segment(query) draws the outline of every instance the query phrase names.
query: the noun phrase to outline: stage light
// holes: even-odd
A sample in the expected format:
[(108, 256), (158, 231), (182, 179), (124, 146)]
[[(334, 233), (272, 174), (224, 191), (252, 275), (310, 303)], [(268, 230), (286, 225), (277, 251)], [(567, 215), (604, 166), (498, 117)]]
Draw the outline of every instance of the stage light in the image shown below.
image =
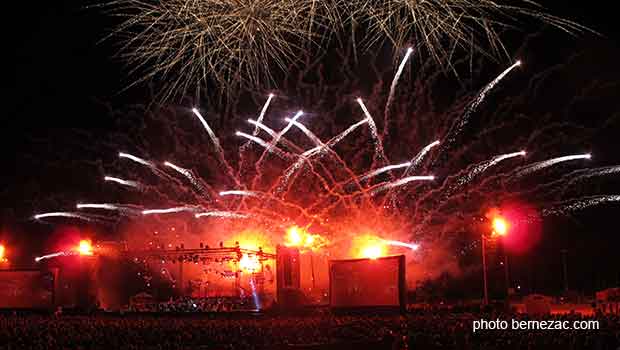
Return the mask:
[(243, 272), (248, 273), (254, 273), (259, 271), (260, 269), (260, 263), (257, 256), (253, 255), (243, 254), (242, 258), (239, 261), (239, 267)]
[(379, 245), (373, 245), (371, 246), (365, 247), (362, 251), (362, 256), (365, 258), (373, 259), (373, 260), (378, 258), (382, 256), (383, 254), (383, 250), (381, 246)]
[(93, 250), (91, 242), (88, 240), (81, 240), (78, 245), (77, 250), (80, 255), (89, 255), (87, 256), (93, 255)]
[(493, 230), (494, 234), (501, 236), (503, 236), (507, 234), (509, 228), (509, 224), (508, 223), (504, 218), (500, 217), (495, 217), (492, 222)]
[(6, 261), (6, 256), (5, 258), (6, 250), (6, 249), (4, 245), (0, 244), (0, 262), (2, 262)]

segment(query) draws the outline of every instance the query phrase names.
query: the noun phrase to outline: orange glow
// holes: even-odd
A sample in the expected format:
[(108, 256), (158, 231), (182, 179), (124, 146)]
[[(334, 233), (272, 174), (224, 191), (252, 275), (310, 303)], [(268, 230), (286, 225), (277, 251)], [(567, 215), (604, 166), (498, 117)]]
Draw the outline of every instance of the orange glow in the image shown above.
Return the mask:
[(273, 248), (273, 244), (269, 241), (268, 237), (259, 231), (249, 230), (245, 230), (234, 235), (230, 238), (225, 241), (225, 246), (234, 247), (238, 241), (240, 248), (245, 249), (257, 251), (261, 248), (265, 251), (271, 251)]
[(324, 246), (327, 244), (327, 240), (321, 236), (317, 234), (311, 234), (302, 228), (300, 228), (297, 226), (292, 226), (286, 230), (285, 242), (284, 245), (288, 247), (295, 247), (304, 248), (308, 249), (315, 250)]
[(296, 226), (292, 226), (287, 230), (285, 246), (300, 246), (302, 242), (301, 232), (300, 228)]
[(260, 271), (261, 265), (259, 260), (257, 256), (253, 255), (243, 254), (241, 259), (239, 261), (239, 267), (242, 272), (247, 273), (254, 273)]
[(380, 239), (376, 237), (366, 235), (368, 236), (362, 236), (354, 239), (354, 249), (356, 257), (361, 258), (376, 259), (380, 257), (386, 256), (388, 252), (388, 248), (386, 244)]
[(503, 236), (507, 234), (509, 227), (508, 223), (507, 222), (504, 218), (500, 217), (495, 217), (492, 222), (493, 230), (494, 234), (501, 236)]
[(382, 256), (383, 254), (383, 247), (379, 245), (374, 245), (370, 246), (364, 247), (361, 253), (363, 258), (376, 259)]
[(91, 241), (87, 240), (81, 240), (77, 249), (80, 255), (93, 255), (93, 249)]
[(6, 260), (5, 255), (5, 249), (4, 245), (1, 245), (0, 243), (0, 262), (4, 262)]

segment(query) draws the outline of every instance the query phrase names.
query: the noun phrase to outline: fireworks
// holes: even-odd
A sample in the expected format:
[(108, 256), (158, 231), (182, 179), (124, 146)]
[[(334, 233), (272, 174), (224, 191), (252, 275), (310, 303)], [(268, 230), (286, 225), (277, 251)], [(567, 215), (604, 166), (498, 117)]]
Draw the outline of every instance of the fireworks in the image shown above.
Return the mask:
[(179, 207), (176, 207), (160, 209), (151, 209), (143, 210), (142, 213), (144, 215), (171, 214), (183, 212), (194, 212), (198, 210), (196, 207), (190, 206), (183, 206)]
[(285, 238), (284, 245), (290, 247), (297, 247), (303, 249), (307, 249), (314, 250), (319, 249), (324, 246), (328, 243), (326, 239), (320, 235), (308, 233), (306, 230), (297, 226), (291, 226), (286, 230), (286, 234)]
[(533, 2), (525, 0), (516, 1), (440, 0), (421, 1), (413, 0), (390, 0), (382, 1), (352, 0), (349, 5), (354, 23), (359, 23), (367, 27), (366, 47), (378, 41), (388, 40), (398, 48), (412, 42), (416, 44), (416, 50), (422, 51), (434, 58), (437, 63), (450, 66), (454, 51), (464, 51), (470, 54), (481, 53), (493, 56), (507, 55), (499, 32), (508, 27), (518, 25), (519, 19), (532, 18), (570, 33), (582, 32), (587, 29), (574, 22), (547, 14), (541, 6)]
[(581, 154), (579, 155), (574, 155), (566, 156), (555, 158), (529, 165), (524, 168), (516, 173), (516, 176), (524, 176), (551, 166), (564, 162), (575, 160), (587, 159), (591, 159), (591, 154)]
[(118, 178), (109, 176), (105, 176), (104, 179), (104, 181), (108, 181), (117, 183), (121, 185), (126, 186), (137, 188), (141, 187), (140, 186), (140, 184), (138, 182), (129, 180), (125, 180)]
[[(527, 157), (522, 144), (505, 146), (509, 152), (490, 156), (483, 153), (463, 156), (469, 149), (458, 142), (465, 137), (473, 117), (489, 94), (521, 62), (516, 62), (502, 72), (467, 103), (465, 109), (437, 132), (425, 133), (414, 143), (398, 142), (394, 158), (403, 160), (389, 165), (387, 156), (395, 150), (395, 142), (384, 142), (385, 125), (380, 129), (363, 100), (346, 100), (355, 121), (363, 113), (362, 119), (347, 125), (335, 124), (330, 130), (314, 111), (302, 119), (304, 111), (291, 112), (293, 106), (280, 107), (280, 100), (272, 94), (266, 97), (256, 119), (242, 119), (244, 129), (235, 132), (241, 139), (237, 162), (227, 155), (234, 154), (234, 136), (221, 134), (212, 129), (206, 116), (192, 108), (193, 123), (206, 132), (205, 143), (211, 147), (189, 149), (192, 158), (183, 158), (183, 167), (171, 161), (148, 160), (126, 153), (118, 156), (144, 167), (129, 167), (131, 178), (138, 178), (140, 182), (105, 176), (107, 182), (150, 189), (139, 193), (149, 197), (143, 205), (85, 203), (77, 206), (78, 210), (101, 210), (112, 216), (132, 212), (131, 219), (155, 222), (162, 220), (196, 220), (213, 232), (220, 230), (232, 235), (250, 229), (255, 236), (268, 236), (269, 248), (281, 244), (305, 251), (337, 251), (331, 256), (376, 258), (392, 253), (432, 247), (433, 241), (443, 239), (445, 232), (456, 232), (466, 226), (466, 220), (479, 214), (493, 201), (527, 195), (546, 215), (566, 213), (600, 204), (617, 201), (617, 195), (564, 199), (555, 191), (537, 191), (547, 185), (552, 187), (618, 172), (618, 166), (581, 170), (550, 181), (539, 175), (540, 170), (565, 162), (592, 158), (588, 153), (543, 160), (531, 159), (542, 153), (537, 149)], [(41, 213), (34, 218), (65, 217), (92, 220), (96, 217), (78, 212)], [(399, 79), (396, 75), (392, 82), (384, 111), (389, 115), (389, 102), (398, 107), (395, 91)], [(401, 75), (406, 56), (395, 73)], [(278, 129), (271, 114), (282, 124)], [(367, 106), (378, 108), (374, 101)], [(401, 116), (400, 123), (410, 120)], [(498, 233), (506, 230), (495, 227)], [(261, 147), (249, 147), (254, 143)]]
[(221, 86), (242, 85), (256, 86), (273, 80), (269, 66), (284, 69), (290, 64), (297, 61), (300, 52), (322, 40), (318, 37), (320, 28), (332, 27), (335, 17), (330, 1), (272, 0), (246, 0), (200, 1), (170, 0), (159, 1), (113, 0), (105, 6), (112, 14), (126, 19), (113, 34), (126, 40), (120, 55), (139, 73), (136, 83), (157, 78), (166, 82), (160, 98), (164, 99), (186, 95), (193, 88), (197, 96), (211, 78)]
[[(193, 92), (197, 97), (214, 82), (219, 85), (221, 91), (240, 85), (256, 88), (265, 87), (274, 82), (274, 71), (282, 71), (299, 62), (299, 57), (310, 52), (317, 52), (334, 35), (341, 37), (351, 34), (350, 40), (343, 39), (357, 50), (357, 31), (363, 36), (362, 48), (367, 49), (388, 40), (395, 48), (403, 47), (408, 43), (415, 43), (417, 51), (431, 56), (442, 65), (447, 62), (450, 67), (454, 51), (481, 52), (493, 56), (506, 55), (499, 31), (519, 24), (519, 19), (532, 18), (570, 33), (577, 33), (587, 29), (573, 22), (547, 14), (540, 6), (530, 1), (433, 0), (429, 1), (405, 0), (372, 1), (364, 0), (333, 0), (321, 1), (285, 0), (240, 0), (200, 1), (168, 0), (162, 1), (112, 0), (102, 6), (111, 14), (124, 20), (111, 35), (124, 41), (119, 53), (132, 69), (135, 79), (134, 84), (152, 80), (162, 82), (161, 99), (179, 98)], [(393, 91), (405, 63), (414, 50), (409, 48), (392, 84)], [(386, 120), (389, 110), (391, 97), (385, 109)]]
[(87, 240), (81, 240), (79, 243), (78, 247), (76, 249), (80, 256), (81, 255), (93, 255), (93, 249), (91, 241)]
[(239, 261), (239, 268), (242, 272), (247, 273), (253, 273), (257, 272), (261, 269), (261, 265), (259, 260), (257, 256), (255, 255), (243, 254), (240, 260)]

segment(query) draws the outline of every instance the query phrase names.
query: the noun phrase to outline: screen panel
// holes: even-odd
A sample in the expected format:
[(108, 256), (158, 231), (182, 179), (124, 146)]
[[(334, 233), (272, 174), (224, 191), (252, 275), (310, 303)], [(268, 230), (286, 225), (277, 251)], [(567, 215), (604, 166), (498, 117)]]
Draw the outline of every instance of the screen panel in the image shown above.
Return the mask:
[(333, 308), (369, 307), (400, 307), (403, 300), (404, 286), (404, 255), (384, 258), (372, 259), (338, 260), (330, 261), (330, 303)]

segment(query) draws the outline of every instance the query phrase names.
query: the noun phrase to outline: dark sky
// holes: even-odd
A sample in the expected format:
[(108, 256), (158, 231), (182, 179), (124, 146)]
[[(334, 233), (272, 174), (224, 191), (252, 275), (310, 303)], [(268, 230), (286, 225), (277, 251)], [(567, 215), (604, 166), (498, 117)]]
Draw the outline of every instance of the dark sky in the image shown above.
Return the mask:
[[(83, 8), (82, 1), (48, 1), (44, 2), (19, 2), (16, 9), (4, 14), (15, 19), (5, 23), (4, 56), (9, 56), (10, 63), (5, 63), (5, 106), (2, 119), (2, 169), (0, 195), (4, 214), (0, 218), (0, 240), (23, 242), (41, 241), (26, 228), (18, 228), (20, 208), (28, 199), (18, 197), (26, 177), (46, 176), (48, 170), (44, 161), (39, 168), (33, 167), (37, 153), (48, 154), (32, 139), (62, 137), (68, 129), (85, 130), (92, 137), (105, 138), (112, 124), (101, 102), (119, 106), (135, 103), (144, 103), (147, 94), (145, 88), (134, 89), (127, 93), (117, 94), (127, 81), (123, 65), (113, 58), (112, 41), (98, 43), (112, 28), (111, 20), (96, 10)], [(617, 227), (609, 227), (614, 220), (596, 215), (612, 215), (614, 210), (604, 210), (600, 213), (587, 218), (587, 224), (558, 223), (556, 231), (567, 230), (571, 235), (560, 236), (541, 245), (529, 261), (528, 269), (523, 269), (522, 275), (534, 280), (548, 273), (558, 277), (559, 245), (567, 247), (575, 267), (575, 275), (585, 290), (611, 284), (619, 279), (620, 254), (615, 254), (620, 243)], [(619, 57), (620, 39), (616, 7), (613, 1), (548, 1), (542, 2), (554, 14), (572, 19), (601, 32), (601, 38), (587, 34), (579, 38), (547, 41), (544, 50), (571, 50), (565, 45), (574, 45), (575, 50), (592, 50), (592, 55)], [(67, 177), (49, 192), (59, 191), (64, 186), (80, 181), (80, 177), (72, 175), (76, 170), (67, 165)], [(45, 197), (45, 189), (24, 189), (24, 193), (38, 193)], [(601, 103), (611, 105), (620, 103), (618, 99), (606, 98)], [(587, 239), (589, 252), (583, 252), (582, 239)], [(542, 270), (539, 277), (532, 277), (530, 270)], [(612, 151), (608, 149), (605, 155), (609, 161), (612, 157)], [(540, 30), (538, 28), (524, 28), (524, 32)], [(616, 164), (620, 163), (620, 156), (615, 154)], [(25, 237), (16, 239), (16, 231)], [(609, 75), (618, 76), (618, 69)], [(595, 271), (604, 270), (597, 276)], [(613, 209), (618, 213), (618, 205)]]

